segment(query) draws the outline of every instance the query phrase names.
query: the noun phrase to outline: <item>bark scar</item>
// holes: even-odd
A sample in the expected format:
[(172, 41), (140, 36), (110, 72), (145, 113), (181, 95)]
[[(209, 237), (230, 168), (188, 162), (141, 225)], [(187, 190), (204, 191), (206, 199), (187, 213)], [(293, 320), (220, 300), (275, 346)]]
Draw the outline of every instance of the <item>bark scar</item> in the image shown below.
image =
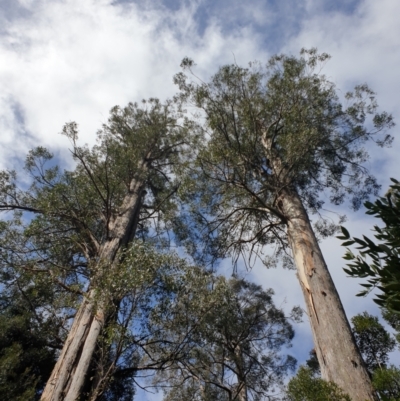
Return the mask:
[[(311, 257), (310, 255), (309, 257), (307, 252), (304, 252), (304, 254), (303, 261), (305, 270), (311, 278), (315, 271), (313, 256), (314, 258), (314, 252), (315, 251), (311, 250)], [(306, 247), (310, 247), (312, 246), (311, 242), (305, 239), (304, 240), (305, 244), (306, 242)]]
[(305, 287), (309, 297), (309, 301), (311, 305), (313, 311), (315, 315), (317, 321), (319, 324), (319, 321), (318, 316), (316, 311), (315, 306), (313, 299), (312, 293), (311, 291), (304, 282), (302, 282), (304, 286)]
[(320, 354), (324, 363), (325, 366), (326, 364), (326, 362), (324, 354), (321, 347), (320, 348), (319, 346)]
[[(304, 233), (299, 235), (301, 236), (300, 241), (293, 238), (294, 237), (289, 236), (289, 239), (292, 244), (292, 249), (294, 249), (295, 259), (299, 260), (298, 267), (299, 280), (301, 284), (306, 290), (311, 308), (315, 316), (317, 322), (319, 325), (319, 321), (314, 302), (312, 293), (310, 289), (309, 283), (309, 279), (313, 276), (315, 270), (314, 263), (314, 252), (311, 242)], [(298, 247), (302, 250), (300, 252), (296, 252), (296, 246), (293, 245), (297, 242)], [(302, 264), (302, 267), (299, 266)]]
[[(303, 277), (301, 277), (301, 281), (307, 291), (309, 299), (311, 306), (316, 318), (317, 322), (319, 323), (318, 317), (313, 299), (313, 296), (308, 283), (309, 277), (311, 278), (315, 270), (314, 265), (314, 259), (313, 261), (314, 252), (312, 249), (309, 254), (306, 250), (303, 254), (303, 267), (302, 271), (303, 273)], [(303, 237), (303, 241), (305, 244), (305, 248), (311, 248), (312, 246), (311, 242), (307, 239)]]

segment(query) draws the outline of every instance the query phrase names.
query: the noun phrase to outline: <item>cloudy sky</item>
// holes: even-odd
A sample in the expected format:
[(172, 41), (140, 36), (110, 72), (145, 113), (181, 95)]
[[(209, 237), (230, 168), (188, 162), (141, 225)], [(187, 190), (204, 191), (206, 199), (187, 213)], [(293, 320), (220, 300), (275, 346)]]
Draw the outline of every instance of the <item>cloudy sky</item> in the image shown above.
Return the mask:
[[(333, 56), (324, 71), (343, 94), (356, 84), (366, 82), (377, 92), (379, 104), (400, 122), (400, 83), (399, 74), (400, 2), (396, 0), (257, 0), (195, 0), (191, 1), (165, 0), (0, 0), (0, 168), (17, 168), (26, 151), (39, 144), (49, 147), (61, 160), (69, 157), (67, 140), (59, 135), (64, 122), (75, 121), (79, 124), (81, 140), (90, 144), (94, 142), (96, 130), (106, 121), (109, 108), (150, 97), (168, 98), (176, 92), (171, 78), (178, 72), (181, 59), (186, 56), (193, 58), (197, 64), (197, 74), (206, 80), (221, 65), (234, 62), (244, 65), (253, 60), (264, 62), (275, 53), (297, 54), (302, 47), (314, 47)], [(324, 241), (322, 247), (349, 317), (363, 310), (378, 312), (370, 298), (357, 299), (353, 296), (359, 289), (356, 281), (346, 278), (341, 269), (343, 250), (336, 239)], [(276, 303), (281, 304), (286, 299), (286, 307), (304, 303), (294, 273), (257, 267), (248, 277), (276, 290)], [(370, 166), (386, 190), (390, 176), (400, 178), (398, 160), (400, 141), (396, 139), (391, 149), (371, 148)], [(308, 326), (306, 322), (298, 328), (294, 351), (301, 361), (312, 347)], [(353, 234), (367, 233), (372, 223), (361, 212), (349, 215), (347, 224)], [(399, 127), (391, 131), (396, 138)]]

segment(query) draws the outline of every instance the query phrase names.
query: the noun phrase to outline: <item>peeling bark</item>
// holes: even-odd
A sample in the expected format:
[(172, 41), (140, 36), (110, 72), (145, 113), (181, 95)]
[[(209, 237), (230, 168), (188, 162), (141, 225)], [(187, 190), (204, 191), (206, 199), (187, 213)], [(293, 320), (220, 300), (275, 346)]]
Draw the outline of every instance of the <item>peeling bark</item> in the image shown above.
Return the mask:
[(322, 377), (335, 383), (355, 401), (377, 400), (371, 382), (364, 363), (357, 347), (338, 294), (325, 262), (306, 212), (298, 195), (294, 192), (284, 189), (279, 201), (280, 209), (287, 219), (287, 233), (297, 269), (298, 275), (308, 310), (317, 356), (320, 363)]

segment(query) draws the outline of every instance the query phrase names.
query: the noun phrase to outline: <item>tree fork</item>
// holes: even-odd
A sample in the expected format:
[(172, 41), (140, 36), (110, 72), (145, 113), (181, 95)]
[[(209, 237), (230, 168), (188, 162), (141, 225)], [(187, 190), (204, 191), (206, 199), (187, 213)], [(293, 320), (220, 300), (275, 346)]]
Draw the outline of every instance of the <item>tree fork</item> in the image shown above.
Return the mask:
[[(96, 347), (97, 340), (102, 330), (106, 318), (107, 300), (102, 299), (96, 287), (96, 278), (93, 278), (93, 287), (89, 290), (87, 298), (81, 304), (59, 358), (41, 396), (41, 401), (75, 401), (79, 399)], [(118, 215), (115, 220), (111, 231), (113, 236), (104, 243), (99, 252), (99, 270), (97, 279), (101, 277), (102, 269), (100, 265), (103, 261), (112, 268), (120, 248), (126, 245), (133, 238), (137, 228), (138, 216), (142, 203), (142, 199), (145, 193), (142, 181), (133, 179), (128, 192), (123, 201)], [(147, 165), (143, 164), (142, 169), (147, 171)]]
[(317, 355), (320, 364), (322, 377), (326, 380), (334, 382), (355, 401), (377, 400), (365, 365), (357, 346), (338, 294), (324, 259), (307, 214), (298, 195), (295, 191), (283, 190), (278, 203), (287, 220), (287, 230), (289, 242), (292, 250), (298, 274), (308, 311)]

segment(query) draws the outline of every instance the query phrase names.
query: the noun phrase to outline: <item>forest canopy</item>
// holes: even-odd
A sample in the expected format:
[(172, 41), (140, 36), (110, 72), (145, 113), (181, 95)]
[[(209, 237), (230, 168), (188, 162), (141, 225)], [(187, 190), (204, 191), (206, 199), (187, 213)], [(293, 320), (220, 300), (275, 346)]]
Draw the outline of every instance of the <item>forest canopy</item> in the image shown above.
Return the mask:
[[(229, 280), (211, 270), (221, 258), (231, 257), (234, 263), (262, 259), (274, 262), (283, 255), (284, 264), (296, 268), (312, 332), (321, 378), (302, 367), (291, 383), (292, 389), (305, 383), (347, 400), (361, 401), (378, 399), (368, 372), (370, 359), (364, 360), (350, 326), (316, 238), (332, 235), (337, 227), (320, 216), (326, 194), (334, 206), (349, 200), (354, 211), (371, 195), (378, 195), (379, 183), (364, 165), (368, 157), (367, 144), (374, 141), (379, 147), (389, 146), (393, 138), (386, 132), (394, 125), (390, 114), (379, 110), (373, 91), (366, 85), (358, 85), (342, 99), (333, 83), (319, 70), (330, 57), (312, 49), (302, 50), (299, 57), (276, 55), (265, 65), (253, 62), (247, 69), (234, 65), (223, 66), (209, 81), (200, 81), (193, 75), (194, 62), (185, 58), (182, 72), (174, 76), (179, 92), (171, 101), (149, 100), (111, 109), (109, 119), (98, 132), (95, 146), (80, 145), (77, 123), (66, 123), (62, 132), (70, 141), (74, 167), (68, 171), (59, 166), (50, 151), (40, 146), (28, 152), (23, 169), (0, 171), (0, 209), (4, 217), (0, 225), (0, 321), (4, 322), (0, 334), (0, 393), (21, 400), (31, 397), (45, 401), (132, 400), (137, 388), (163, 389), (165, 400), (238, 401), (282, 399), (286, 375), (295, 369), (296, 359), (286, 352), (295, 334), (290, 320), (299, 320), (301, 308), (295, 308), (289, 317), (272, 302), (273, 289), (266, 290), (235, 275)], [(198, 111), (194, 116), (186, 111), (187, 106)], [(313, 227), (311, 216), (321, 217)], [(265, 253), (274, 248), (275, 252), (266, 258)]]

